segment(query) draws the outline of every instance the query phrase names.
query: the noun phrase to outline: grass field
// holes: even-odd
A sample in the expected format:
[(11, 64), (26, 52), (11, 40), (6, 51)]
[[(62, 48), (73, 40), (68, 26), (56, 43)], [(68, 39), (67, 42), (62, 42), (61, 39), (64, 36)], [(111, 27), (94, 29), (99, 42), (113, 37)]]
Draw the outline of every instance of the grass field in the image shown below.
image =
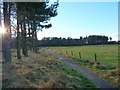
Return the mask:
[(61, 52), (65, 55), (67, 55), (72, 56), (71, 52), (73, 52), (73, 57), (78, 58), (79, 58), (79, 51), (81, 54), (82, 59), (94, 61), (95, 59), (95, 53), (97, 56), (97, 61), (98, 61), (102, 64), (116, 66), (118, 65), (118, 46), (116, 45), (99, 45), (97, 46), (82, 46), (76, 47), (78, 46), (74, 47), (56, 47), (51, 49), (54, 50), (57, 52), (61, 53)]
[(16, 51), (15, 53), (13, 49), (12, 58), (13, 60), (11, 64), (7, 63), (4, 63), (3, 66), (3, 84), (3, 88), (49, 88), (75, 88), (73, 89), (82, 88), (95, 88), (95, 85), (93, 83), (80, 73), (65, 65), (60, 61), (49, 55), (48, 55), (40, 50), (40, 52), (38, 54), (30, 52), (29, 53), (29, 57), (26, 58), (24, 57), (23, 56), (21, 61), (18, 61), (16, 58)]
[[(109, 82), (113, 83), (112, 84), (117, 86), (118, 84), (118, 74), (119, 76), (118, 67), (118, 45), (93, 45), (89, 46), (84, 46), (68, 47), (53, 47), (45, 48), (52, 52), (56, 53), (66, 58), (68, 58), (68, 60), (70, 60), (80, 65), (81, 65), (86, 68), (92, 72), (96, 73), (97, 74), (101, 77)], [(95, 53), (97, 60), (95, 64)], [(81, 57), (80, 59), (79, 52), (81, 53)]]

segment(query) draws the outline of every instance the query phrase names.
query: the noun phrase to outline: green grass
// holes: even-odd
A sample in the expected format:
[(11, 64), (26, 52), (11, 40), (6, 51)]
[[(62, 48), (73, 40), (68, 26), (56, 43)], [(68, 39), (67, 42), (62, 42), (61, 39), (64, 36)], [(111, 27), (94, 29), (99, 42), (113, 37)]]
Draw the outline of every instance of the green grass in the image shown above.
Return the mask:
[[(96, 73), (97, 74), (102, 78), (116, 86), (118, 85), (118, 77), (119, 73), (118, 68), (118, 45), (92, 45), (90, 46), (83, 46), (67, 47), (54, 47), (44, 48), (44, 50), (46, 49), (63, 57), (64, 57), (73, 62), (84, 67), (92, 72)], [(95, 53), (97, 56), (97, 64), (95, 64)], [(79, 51), (80, 52), (82, 57), (80, 59), (79, 55)], [(70, 53), (73, 52), (73, 55)], [(114, 74), (111, 73), (116, 73)]]
[[(73, 53), (73, 57), (78, 58), (79, 58), (79, 52), (81, 53), (82, 59), (87, 60), (94, 61), (95, 59), (95, 53), (97, 56), (97, 61), (101, 63), (102, 64), (113, 66), (118, 66), (118, 45), (98, 45), (94, 46), (90, 45), (92, 46), (80, 46), (76, 47), (78, 46), (74, 47), (53, 47), (49, 49), (51, 49), (55, 52), (60, 53), (60, 50), (62, 50), (62, 53), (67, 56), (72, 56), (71, 53), (72, 51)], [(68, 53), (65, 52), (67, 51)]]

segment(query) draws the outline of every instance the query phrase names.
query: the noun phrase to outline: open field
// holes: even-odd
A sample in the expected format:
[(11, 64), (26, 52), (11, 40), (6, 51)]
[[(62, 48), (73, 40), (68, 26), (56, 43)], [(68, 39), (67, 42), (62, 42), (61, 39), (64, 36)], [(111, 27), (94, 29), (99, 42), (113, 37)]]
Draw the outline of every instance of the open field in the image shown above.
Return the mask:
[(79, 58), (79, 51), (81, 54), (81, 58), (85, 60), (95, 61), (93, 60), (95, 60), (95, 56), (94, 56), (96, 53), (97, 57), (97, 61), (98, 61), (102, 64), (116, 66), (118, 65), (118, 46), (116, 45), (97, 45), (95, 46), (80, 46), (76, 47), (78, 46), (74, 47), (60, 47), (50, 48), (53, 50), (57, 52), (62, 53), (65, 55), (72, 56), (71, 52), (73, 52), (73, 57), (78, 58)]
[(22, 57), (22, 61), (18, 61), (16, 58), (16, 55), (13, 49), (12, 58), (13, 60), (11, 64), (4, 63), (3, 66), (3, 88), (38, 88), (75, 88), (73, 89), (82, 88), (95, 88), (95, 85), (90, 82), (92, 81), (89, 80), (84, 76), (80, 73), (65, 65), (60, 61), (49, 55), (47, 55), (43, 52), (41, 52), (41, 51), (37, 54), (30, 52), (29, 53), (29, 57), (25, 58), (26, 57)]
[[(118, 45), (96, 45), (91, 46), (86, 46), (70, 47), (53, 47), (45, 48), (54, 53), (56, 53), (61, 56), (66, 58), (71, 61), (77, 63), (77, 64), (82, 66), (95, 73), (107, 81), (112, 83), (113, 85), (117, 86), (118, 84), (118, 77), (119, 73), (118, 68)], [(96, 53), (96, 58), (97, 58), (95, 63), (95, 55)], [(81, 56), (80, 58), (79, 51), (81, 55)]]

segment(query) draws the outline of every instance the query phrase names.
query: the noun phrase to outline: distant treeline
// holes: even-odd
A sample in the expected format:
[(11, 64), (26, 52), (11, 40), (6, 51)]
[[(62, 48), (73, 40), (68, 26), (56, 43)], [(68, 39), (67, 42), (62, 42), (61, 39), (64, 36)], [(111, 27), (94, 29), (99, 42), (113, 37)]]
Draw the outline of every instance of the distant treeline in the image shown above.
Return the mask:
[(45, 37), (41, 40), (38, 40), (38, 44), (39, 48), (41, 46), (77, 46), (90, 45), (94, 45), (109, 44), (117, 44), (120, 42), (112, 41), (112, 38), (107, 36), (97, 35), (89, 35), (91, 36), (86, 37), (88, 36), (84, 37), (80, 37), (79, 39), (74, 39), (70, 37), (66, 38), (63, 38), (59, 37), (61, 38), (55, 37)]

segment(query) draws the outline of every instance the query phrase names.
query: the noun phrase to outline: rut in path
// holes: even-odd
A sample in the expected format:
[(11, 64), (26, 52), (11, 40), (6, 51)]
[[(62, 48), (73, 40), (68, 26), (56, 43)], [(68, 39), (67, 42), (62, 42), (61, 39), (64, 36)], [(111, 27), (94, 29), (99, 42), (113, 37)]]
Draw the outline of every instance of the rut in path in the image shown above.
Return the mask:
[[(112, 85), (108, 83), (99, 77), (95, 74), (91, 72), (90, 72), (84, 68), (70, 61), (66, 60), (66, 59), (61, 57), (56, 54), (52, 53), (49, 52), (50, 55), (63, 62), (65, 62), (63, 63), (69, 66), (75, 70), (79, 71), (80, 72), (84, 75), (90, 80), (91, 80), (91, 82), (95, 84), (97, 88), (102, 88), (107, 89), (108, 88), (110, 90), (120, 90), (116, 88)], [(48, 51), (47, 52), (48, 54)]]

